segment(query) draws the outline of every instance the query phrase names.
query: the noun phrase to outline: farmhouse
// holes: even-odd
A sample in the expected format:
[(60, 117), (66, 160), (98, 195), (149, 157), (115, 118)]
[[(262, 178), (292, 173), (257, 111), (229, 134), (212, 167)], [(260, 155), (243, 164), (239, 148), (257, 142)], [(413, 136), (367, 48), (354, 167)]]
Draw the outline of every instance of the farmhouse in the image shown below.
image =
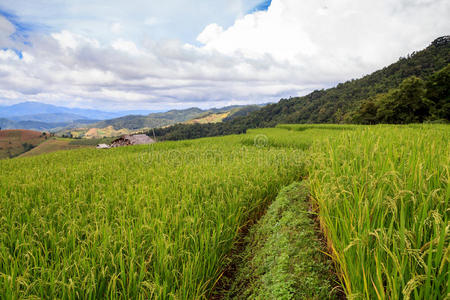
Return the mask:
[(123, 146), (134, 145), (151, 144), (155, 142), (155, 141), (146, 135), (144, 134), (138, 134), (136, 135), (125, 135), (115, 140), (111, 143), (111, 147), (119, 147)]

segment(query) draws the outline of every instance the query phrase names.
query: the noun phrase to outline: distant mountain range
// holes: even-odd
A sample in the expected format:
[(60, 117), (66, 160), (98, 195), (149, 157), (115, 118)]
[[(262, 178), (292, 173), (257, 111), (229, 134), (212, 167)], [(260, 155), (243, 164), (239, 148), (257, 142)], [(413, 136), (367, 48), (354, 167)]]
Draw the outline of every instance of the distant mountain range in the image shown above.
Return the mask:
[(67, 122), (58, 122), (50, 123), (32, 120), (28, 120), (16, 121), (4, 118), (0, 118), (0, 129), (24, 129), (42, 131), (56, 131), (56, 130), (71, 126), (76, 127), (85, 126), (85, 125), (93, 122), (93, 120), (85, 119), (87, 120), (79, 120)]
[(28, 129), (41, 131), (64, 132), (69, 133), (73, 129), (77, 129), (81, 128), (87, 131), (91, 128), (105, 128), (110, 127), (116, 130), (124, 129), (130, 131), (160, 127), (202, 118), (215, 114), (222, 114), (222, 118), (210, 118), (221, 121), (224, 118), (233, 118), (233, 116), (245, 115), (262, 107), (256, 105), (244, 106), (230, 106), (222, 108), (216, 108), (204, 110), (199, 108), (191, 108), (179, 110), (172, 110), (165, 112), (145, 111), (141, 110), (114, 112), (110, 112), (87, 109), (62, 107), (36, 102), (24, 102), (13, 105), (0, 107), (0, 128), (5, 129)]
[[(38, 102), (25, 102), (9, 106), (0, 106), (0, 118), (5, 118), (14, 120), (20, 117), (23, 122), (23, 117), (26, 116), (28, 121), (33, 120), (43, 121), (49, 123), (55, 123), (60, 121), (55, 119), (60, 115), (64, 115), (65, 119), (69, 118), (71, 121), (81, 119), (102, 120), (120, 117), (122, 116), (134, 114), (149, 114), (157, 111), (141, 110), (111, 112), (89, 109), (75, 108), (71, 108), (51, 105)], [(35, 119), (28, 119), (33, 118)]]
[(112, 112), (89, 109), (63, 107), (37, 102), (25, 102), (9, 106), (0, 106), (0, 128), (7, 129), (29, 129), (43, 131), (56, 131), (65, 128), (71, 128), (83, 126), (108, 119), (116, 118), (128, 115), (147, 114), (157, 112), (148, 110), (136, 110)]

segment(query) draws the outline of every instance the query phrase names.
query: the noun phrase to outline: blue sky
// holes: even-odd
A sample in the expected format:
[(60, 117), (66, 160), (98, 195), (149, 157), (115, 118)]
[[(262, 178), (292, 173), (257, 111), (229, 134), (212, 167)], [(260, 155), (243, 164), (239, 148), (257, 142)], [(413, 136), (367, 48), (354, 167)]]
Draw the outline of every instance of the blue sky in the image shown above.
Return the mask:
[(340, 1), (322, 0), (166, 0), (162, 1), (146, 0), (111, 1), (102, 0), (3, 0), (0, 4), (0, 106), (26, 101), (38, 101), (57, 105), (114, 110), (133, 109), (160, 110), (196, 106), (204, 108), (240, 104), (265, 103), (285, 97), (296, 96), (370, 73), (395, 61), (399, 57), (424, 48), (435, 38), (450, 33), (450, 0), (378, 0), (344, 0)]
[(253, 13), (259, 11), (265, 11), (270, 7), (272, 0), (266, 0), (262, 2), (253, 7), (249, 12), (249, 13)]
[(149, 36), (153, 39), (177, 39), (187, 42), (195, 43), (197, 35), (206, 26), (211, 23), (217, 23), (225, 27), (231, 26), (235, 20), (248, 12), (266, 10), (272, 1), (250, 0), (241, 1), (229, 0), (198, 0), (194, 1), (182, 0), (148, 1), (143, 0), (133, 1), (110, 1), (104, 0), (98, 1), (86, 0), (66, 1), (52, 0), (48, 1), (38, 0), (31, 1), (27, 0), (4, 0), (0, 5), (0, 13), (15, 25), (19, 32), (34, 30), (48, 32), (66, 29), (81, 34), (85, 34), (102, 40), (106, 40), (114, 36), (110, 29), (113, 24), (120, 24), (121, 33), (132, 37), (135, 41), (144, 36)]

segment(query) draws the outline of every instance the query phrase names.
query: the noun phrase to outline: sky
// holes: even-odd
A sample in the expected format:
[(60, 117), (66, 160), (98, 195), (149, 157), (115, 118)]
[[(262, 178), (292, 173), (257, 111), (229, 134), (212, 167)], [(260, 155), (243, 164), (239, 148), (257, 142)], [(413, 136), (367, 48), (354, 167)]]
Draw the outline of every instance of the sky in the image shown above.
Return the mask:
[(425, 48), (437, 37), (450, 34), (450, 1), (446, 0), (235, 0), (130, 0), (126, 1), (110, 0), (0, 0), (0, 105), (9, 105), (26, 101), (36, 101), (62, 106), (114, 110), (146, 109), (161, 110), (193, 107), (210, 108), (230, 105), (275, 102), (279, 99), (304, 95), (316, 89), (327, 88), (348, 80), (358, 78), (390, 64), (412, 52)]

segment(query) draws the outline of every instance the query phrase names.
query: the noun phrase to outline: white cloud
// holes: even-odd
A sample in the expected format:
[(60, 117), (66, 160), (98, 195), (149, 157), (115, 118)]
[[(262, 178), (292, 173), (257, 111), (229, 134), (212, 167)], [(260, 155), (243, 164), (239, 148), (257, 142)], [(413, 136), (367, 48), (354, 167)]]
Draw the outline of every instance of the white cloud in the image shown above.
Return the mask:
[(212, 43), (216, 40), (221, 36), (223, 32), (223, 28), (215, 23), (211, 23), (213, 24), (208, 25), (203, 31), (197, 38), (198, 41), (204, 44)]
[(0, 49), (7, 46), (11, 45), (12, 43), (9, 37), (15, 32), (15, 28), (13, 24), (0, 14)]
[(399, 56), (423, 47), (435, 37), (449, 33), (450, 27), (447, 17), (450, 13), (450, 2), (442, 0), (434, 1), (429, 0), (407, 1), (360, 1), (348, 0), (339, 2), (308, 0), (303, 1), (291, 0), (273, 0), (269, 10), (248, 15), (236, 21), (234, 25), (224, 30), (215, 24), (208, 25), (197, 39), (204, 44), (204, 49), (213, 50), (230, 55), (238, 53), (253, 58), (268, 55), (280, 62), (287, 60), (291, 66), (304, 67), (309, 73), (314, 69), (320, 71), (315, 73), (332, 75), (336, 80), (342, 80), (349, 76), (358, 76), (386, 65)]
[(140, 53), (140, 52), (137, 47), (132, 41), (128, 41), (123, 39), (117, 39), (119, 40), (115, 40), (112, 44), (112, 48), (116, 50), (124, 52), (129, 54), (136, 55)]
[[(33, 100), (56, 104), (115, 109), (147, 108), (152, 109), (175, 108), (194, 106), (221, 106), (233, 103), (260, 103), (277, 100), (281, 97), (296, 96), (371, 72), (394, 61), (400, 56), (425, 47), (435, 38), (450, 32), (450, 25), (446, 18), (450, 13), (450, 2), (442, 0), (361, 1), (347, 0), (338, 2), (305, 0), (273, 0), (269, 9), (240, 17), (228, 27), (218, 22), (210, 22), (197, 32), (197, 40), (200, 44), (178, 39), (157, 39), (155, 30), (139, 39), (128, 35), (128, 23), (113, 15), (105, 24), (108, 34), (115, 33), (105, 39), (82, 31), (65, 28), (48, 33), (31, 31), (28, 44), (7, 45), (5, 50), (0, 50), (0, 104), (29, 100)], [(161, 26), (173, 26), (173, 22), (151, 17), (147, 16), (139, 19), (143, 32)], [(8, 20), (0, 16), (0, 42), (14, 43), (8, 36), (14, 33)], [(230, 2), (235, 11), (243, 11), (242, 1), (234, 0)], [(206, 2), (201, 1), (198, 9), (207, 8)], [(21, 52), (22, 58), (14, 51), (14, 47)]]
[(119, 22), (115, 22), (111, 24), (111, 32), (115, 34), (119, 34), (123, 32), (123, 27), (121, 23)]
[(65, 30), (62, 31), (58, 33), (56, 33), (51, 34), (51, 37), (58, 42), (59, 46), (64, 49), (70, 49), (74, 50), (76, 49), (81, 45), (87, 45), (95, 47), (99, 47), (99, 43), (97, 40), (90, 38), (85, 37), (81, 35), (75, 34), (69, 31)]
[(17, 54), (13, 51), (9, 49), (5, 49), (7, 50), (0, 50), (0, 60), (6, 61), (11, 60), (16, 61), (20, 59)]

